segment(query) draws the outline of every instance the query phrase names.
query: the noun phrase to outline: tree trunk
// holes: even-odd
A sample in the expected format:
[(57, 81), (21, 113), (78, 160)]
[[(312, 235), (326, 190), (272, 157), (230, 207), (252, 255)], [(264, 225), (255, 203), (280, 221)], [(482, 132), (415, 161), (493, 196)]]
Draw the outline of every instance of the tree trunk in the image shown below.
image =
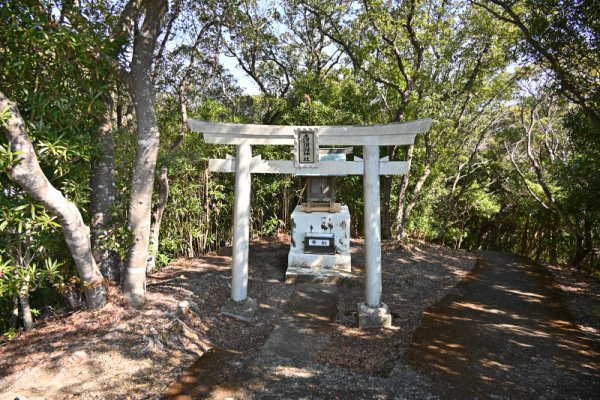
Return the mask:
[(158, 180), (159, 199), (152, 217), (153, 220), (151, 228), (150, 239), (150, 246), (151, 250), (147, 267), (147, 272), (153, 271), (156, 267), (156, 257), (159, 252), (159, 236), (162, 219), (168, 200), (169, 194), (168, 169), (165, 165), (161, 170)]
[[(381, 178), (382, 182), (382, 200), (381, 207), (382, 239), (388, 240), (392, 238), (392, 228), (391, 207), (390, 203), (391, 199), (393, 176), (384, 176)], [(395, 146), (387, 146), (387, 155), (390, 161), (394, 161), (397, 147)]]
[(146, 279), (151, 216), (151, 204), (155, 170), (159, 147), (159, 132), (154, 105), (154, 93), (151, 77), (153, 54), (163, 18), (169, 5), (166, 0), (146, 2), (146, 6), (143, 25), (135, 36), (131, 66), (131, 81), (130, 88), (136, 110), (138, 144), (131, 185), (131, 193), (128, 218), (128, 224), (132, 237), (132, 241), (128, 254), (125, 275), (123, 282), (123, 292), (128, 301), (135, 306), (141, 306), (145, 301)]
[(571, 263), (578, 269), (580, 269), (584, 260), (592, 250), (593, 245), (591, 233), (591, 226), (588, 220), (586, 218), (584, 221), (584, 234), (576, 236), (576, 247), (574, 256)]
[(404, 234), (405, 229), (411, 213), (419, 198), (423, 187), (431, 172), (432, 166), (430, 162), (428, 162), (425, 167), (424, 171), (417, 182), (413, 191), (413, 194), (411, 199), (406, 206), (404, 212), (403, 218), (401, 223), (398, 228), (399, 234)]
[(33, 198), (55, 215), (62, 228), (64, 236), (82, 282), (87, 306), (91, 308), (99, 308), (105, 305), (108, 297), (106, 285), (92, 255), (89, 229), (84, 223), (80, 213), (76, 206), (65, 198), (47, 179), (40, 167), (31, 142), (25, 129), (25, 124), (16, 106), (0, 91), (0, 114), (8, 109), (11, 115), (6, 122), (5, 129), (5, 134), (12, 152), (18, 152), (17, 163), (10, 167), (9, 172), (13, 179)]
[(118, 255), (106, 248), (105, 241), (106, 232), (111, 223), (110, 210), (114, 203), (116, 194), (115, 173), (115, 158), (112, 125), (112, 116), (113, 102), (112, 97), (110, 92), (103, 97), (107, 108), (98, 120), (100, 124), (95, 138), (100, 154), (94, 162), (91, 177), (91, 192), (90, 203), (91, 225), (91, 237), (93, 254), (96, 262), (104, 278), (117, 282), (119, 281)]
[(73, 288), (69, 286), (68, 286), (63, 294), (64, 299), (67, 301), (71, 310), (78, 310), (80, 309), (82, 305), (81, 298), (78, 291), (77, 291)]
[(560, 220), (555, 216), (552, 220), (552, 228), (550, 232), (550, 241), (548, 253), (549, 255), (549, 263), (554, 265), (558, 263), (558, 253), (557, 249), (558, 241), (558, 237), (560, 230), (560, 223), (559, 225)]
[(402, 216), (399, 211), (397, 218), (398, 224), (398, 240), (400, 240), (404, 234), (405, 228), (411, 213), (419, 198), (422, 189), (431, 172), (433, 164), (433, 147), (430, 140), (430, 133), (428, 132), (423, 136), (425, 137), (426, 155), (426, 163), (425, 168), (413, 190), (412, 197), (410, 201), (403, 210)]
[(15, 295), (13, 301), (13, 308), (11, 318), (11, 324), (12, 328), (16, 331), (18, 329), (19, 313), (19, 299), (18, 295)]
[(396, 240), (399, 241), (404, 237), (403, 225), (405, 209), (405, 200), (409, 182), (410, 172), (414, 151), (414, 145), (409, 145), (407, 152), (406, 161), (408, 165), (407, 168), (407, 174), (402, 176), (402, 180), (401, 185), (399, 191), (397, 203), (396, 223), (397, 225)]
[(25, 331), (30, 331), (33, 327), (33, 320), (29, 301), (30, 297), (29, 292), (29, 281), (24, 281), (20, 288), (19, 295), (19, 301), (23, 318), (24, 327)]
[(538, 244), (534, 259), (535, 259), (536, 262), (540, 262), (541, 256), (543, 250), (544, 244), (543, 246), (545, 236), (544, 233), (545, 232), (542, 232), (539, 238)]
[(528, 213), (524, 228), (521, 235), (520, 254), (525, 256), (529, 255), (527, 253), (528, 244), (529, 230), (530, 225), (531, 213)]

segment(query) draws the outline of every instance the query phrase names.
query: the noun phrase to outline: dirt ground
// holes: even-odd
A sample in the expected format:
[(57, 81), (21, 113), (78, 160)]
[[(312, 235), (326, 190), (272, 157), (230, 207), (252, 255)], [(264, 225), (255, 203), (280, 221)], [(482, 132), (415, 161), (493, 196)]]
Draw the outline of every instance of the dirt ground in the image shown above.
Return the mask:
[(560, 398), (585, 399), (597, 398), (600, 391), (600, 343), (575, 326), (573, 318), (565, 304), (559, 285), (548, 270), (526, 258), (509, 253), (493, 252), (479, 252), (481, 259), (472, 272), (441, 301), (426, 310), (420, 325), (414, 333), (410, 348), (404, 357), (412, 367), (435, 382), (435, 390), (440, 398), (474, 399), (483, 398), (555, 399)]
[[(201, 355), (211, 348), (241, 351), (251, 355), (262, 347), (278, 320), (295, 286), (284, 282), (288, 248), (286, 240), (252, 241), (250, 252), (249, 295), (258, 301), (259, 313), (251, 324), (219, 315), (219, 308), (229, 296), (230, 249), (196, 258), (178, 260), (148, 279), (148, 301), (142, 310), (129, 308), (115, 289), (111, 291), (112, 303), (100, 311), (79, 311), (68, 316), (40, 322), (32, 332), (26, 333), (9, 342), (0, 343), (0, 399), (13, 399), (18, 395), (26, 398), (145, 399), (159, 398), (167, 386)], [(408, 348), (414, 331), (419, 326), (424, 309), (440, 300), (475, 266), (475, 255), (464, 251), (456, 251), (421, 243), (400, 249), (391, 244), (383, 245), (383, 301), (387, 303), (394, 318), (392, 328), (366, 332), (357, 329), (356, 304), (364, 298), (362, 242), (356, 240), (353, 244), (353, 278), (341, 283), (334, 333), (328, 346), (318, 355), (318, 360), (334, 368), (338, 366), (384, 377)], [(591, 317), (586, 314), (575, 315), (575, 319), (591, 335), (597, 334), (600, 305), (598, 286), (567, 274), (561, 282), (563, 289), (574, 287), (578, 291), (566, 292), (565, 299), (578, 305), (576, 309), (592, 310)], [(560, 278), (562, 270), (556, 268), (555, 274)]]

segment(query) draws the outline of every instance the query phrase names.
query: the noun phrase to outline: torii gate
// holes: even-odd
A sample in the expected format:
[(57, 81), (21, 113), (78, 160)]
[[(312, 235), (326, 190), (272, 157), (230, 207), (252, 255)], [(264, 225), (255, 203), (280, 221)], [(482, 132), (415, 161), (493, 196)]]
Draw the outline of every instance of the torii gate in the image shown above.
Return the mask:
[[(204, 133), (205, 143), (236, 145), (236, 159), (209, 159), (209, 170), (213, 172), (235, 172), (235, 195), (233, 219), (233, 238), (231, 298), (222, 308), (222, 313), (244, 320), (251, 320), (256, 311), (256, 302), (247, 296), (251, 173), (271, 173), (292, 174), (304, 176), (317, 175), (363, 175), (366, 279), (365, 286), (365, 302), (359, 305), (359, 326), (366, 327), (391, 324), (391, 317), (386, 305), (382, 303), (380, 188), (379, 175), (403, 175), (408, 173), (409, 165), (404, 161), (389, 161), (386, 157), (380, 159), (379, 146), (398, 145), (412, 145), (417, 134), (426, 132), (430, 129), (432, 120), (428, 118), (410, 122), (364, 126), (282, 126), (218, 123), (189, 119), (191, 131)], [(357, 158), (353, 161), (318, 161), (318, 145), (363, 146), (363, 160)], [(295, 160), (264, 160), (252, 157), (252, 145), (295, 145)], [(300, 134), (311, 134), (303, 137), (304, 147), (300, 152)]]

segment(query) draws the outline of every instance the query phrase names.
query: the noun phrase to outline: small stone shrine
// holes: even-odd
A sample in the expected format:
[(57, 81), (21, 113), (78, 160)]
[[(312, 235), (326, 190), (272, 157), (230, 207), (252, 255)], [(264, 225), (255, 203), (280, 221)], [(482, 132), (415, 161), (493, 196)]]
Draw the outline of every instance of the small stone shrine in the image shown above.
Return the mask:
[[(305, 183), (306, 202), (296, 206), (291, 215), (291, 240), (286, 279), (293, 279), (298, 276), (310, 276), (326, 279), (333, 277), (351, 277), (350, 238), (350, 214), (348, 207), (335, 201), (334, 176), (315, 176), (306, 176)], [(319, 149), (319, 161), (346, 161), (346, 155), (352, 152), (351, 148)]]

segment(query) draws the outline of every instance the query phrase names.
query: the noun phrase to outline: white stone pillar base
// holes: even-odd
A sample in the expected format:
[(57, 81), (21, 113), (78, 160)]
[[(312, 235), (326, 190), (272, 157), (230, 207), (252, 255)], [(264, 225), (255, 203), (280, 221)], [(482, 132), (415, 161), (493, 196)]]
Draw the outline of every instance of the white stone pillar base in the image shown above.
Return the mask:
[(242, 321), (251, 322), (255, 315), (257, 311), (257, 301), (249, 297), (246, 297), (246, 299), (242, 301), (237, 302), (230, 298), (226, 302), (220, 309), (220, 313)]
[(380, 306), (375, 308), (370, 307), (365, 303), (358, 303), (359, 328), (364, 329), (369, 329), (383, 327), (391, 327), (392, 323), (392, 317), (389, 311), (388, 306), (384, 303), (380, 303)]

